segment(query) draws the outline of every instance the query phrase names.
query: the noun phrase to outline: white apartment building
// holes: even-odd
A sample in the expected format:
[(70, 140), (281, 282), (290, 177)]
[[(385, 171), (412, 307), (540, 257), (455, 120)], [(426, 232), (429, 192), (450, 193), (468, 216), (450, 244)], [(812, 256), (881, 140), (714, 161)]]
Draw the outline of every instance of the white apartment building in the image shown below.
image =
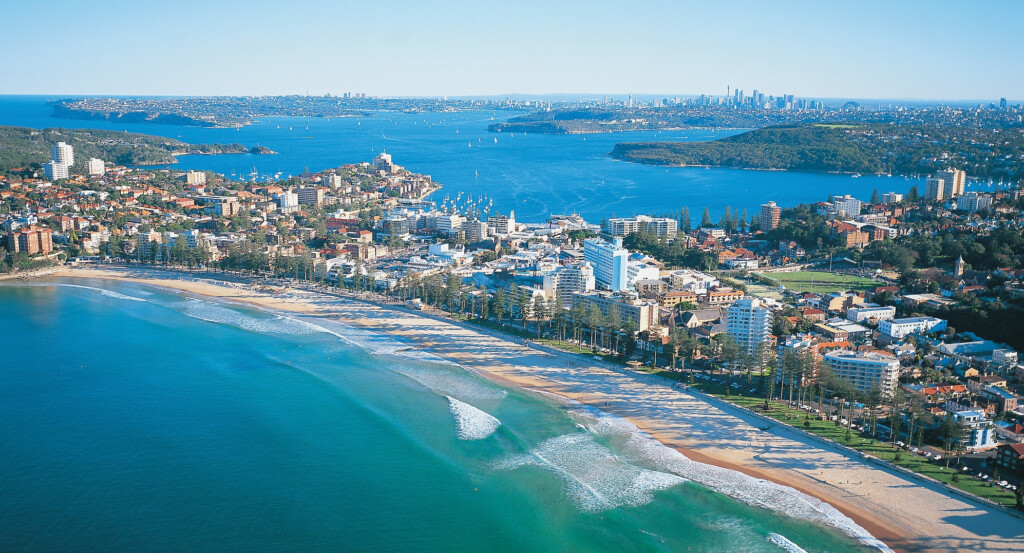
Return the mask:
[(867, 320), (874, 319), (880, 321), (887, 320), (891, 320), (895, 318), (895, 307), (889, 306), (878, 306), (876, 307), (862, 307), (850, 308), (847, 312), (847, 319), (855, 323), (859, 323)]
[(928, 178), (926, 181), (926, 187), (924, 197), (927, 200), (935, 200), (940, 201), (946, 198), (946, 183), (944, 179), (935, 177), (937, 178)]
[(766, 231), (777, 228), (781, 217), (781, 208), (773, 201), (761, 205), (760, 217), (759, 222), (762, 229)]
[(634, 296), (629, 294), (614, 294), (607, 292), (594, 292), (585, 293), (572, 293), (572, 306), (581, 305), (594, 305), (599, 309), (603, 316), (608, 316), (614, 311), (618, 311), (621, 320), (632, 320), (636, 331), (640, 332), (651, 329), (655, 325), (656, 306), (638, 299)]
[(342, 176), (332, 173), (325, 175), (322, 179), (322, 183), (326, 186), (336, 189), (342, 186), (343, 182)]
[(627, 261), (627, 268), (626, 287), (633, 291), (637, 282), (641, 280), (656, 280), (660, 278), (660, 272), (657, 267), (637, 261)]
[(849, 381), (857, 390), (867, 393), (876, 385), (884, 396), (890, 396), (897, 389), (900, 364), (897, 358), (885, 352), (877, 351), (856, 351), (841, 349), (827, 353), (823, 356), (823, 360), (831, 369), (835, 375)]
[(201, 185), (206, 184), (206, 173), (203, 171), (187, 171), (185, 177), (185, 181), (187, 185)]
[(770, 335), (773, 318), (771, 311), (762, 305), (761, 300), (754, 298), (742, 298), (733, 303), (726, 312), (726, 327), (728, 335), (739, 345), (741, 350), (751, 356), (755, 353), (759, 344), (768, 340)]
[(488, 238), (489, 234), (489, 228), (486, 222), (481, 221), (477, 219), (473, 219), (462, 222), (462, 229), (465, 235), (465, 240), (469, 243), (479, 242)]
[(448, 235), (456, 234), (462, 230), (462, 225), (467, 220), (463, 216), (456, 214), (447, 214), (438, 217), (437, 219), (436, 226), (437, 230)]
[(947, 169), (949, 170), (940, 171), (935, 174), (935, 177), (944, 181), (943, 198), (950, 199), (961, 195), (965, 193), (966, 177), (966, 172), (958, 169)]
[(629, 252), (621, 247), (621, 238), (615, 238), (612, 243), (601, 239), (593, 238), (584, 241), (584, 260), (594, 267), (596, 283), (599, 288), (617, 292), (627, 288), (627, 269)]
[(832, 204), (835, 206), (837, 217), (856, 217), (860, 214), (862, 203), (861, 201), (849, 195), (843, 195), (845, 196), (835, 197)]
[(74, 156), (73, 147), (64, 142), (58, 142), (53, 148), (51, 154), (52, 160), (65, 166), (70, 169), (74, 164)]
[(990, 209), (992, 204), (992, 197), (987, 195), (983, 195), (973, 191), (964, 194), (956, 200), (957, 209), (964, 210), (973, 213), (985, 209)]
[(287, 191), (288, 192), (283, 192), (277, 196), (278, 203), (278, 207), (282, 213), (290, 213), (299, 210), (299, 201), (298, 196), (295, 192)]
[(629, 218), (612, 218), (607, 220), (605, 224), (605, 231), (609, 236), (623, 237), (636, 232), (645, 231), (660, 237), (673, 238), (678, 234), (678, 221), (671, 218), (654, 218), (642, 215)]
[(100, 159), (96, 158), (90, 158), (87, 163), (87, 172), (89, 176), (103, 176), (105, 173), (105, 166), (104, 162)]
[(488, 218), (488, 225), (493, 228), (495, 234), (508, 234), (515, 232), (516, 226), (514, 211), (510, 211), (509, 215), (496, 214)]
[(683, 291), (692, 291), (696, 293), (705, 293), (714, 288), (716, 288), (721, 285), (718, 279), (710, 275), (700, 272), (688, 269), (683, 269), (673, 272), (670, 276), (670, 284), (672, 290)]
[(43, 170), (46, 177), (50, 180), (67, 179), (69, 176), (69, 166), (66, 165), (53, 160), (43, 165)]
[(911, 334), (918, 333), (937, 332), (946, 328), (946, 321), (942, 319), (931, 317), (914, 317), (910, 318), (895, 319), (880, 321), (878, 328), (879, 331), (894, 338), (901, 339)]
[(594, 271), (590, 263), (584, 262), (582, 263), (562, 266), (543, 277), (543, 288), (546, 298), (552, 301), (561, 300), (563, 307), (571, 308), (573, 293), (585, 293), (592, 292), (596, 286)]
[(881, 195), (881, 200), (883, 204), (889, 205), (898, 203), (903, 200), (903, 194), (893, 192), (889, 192)]

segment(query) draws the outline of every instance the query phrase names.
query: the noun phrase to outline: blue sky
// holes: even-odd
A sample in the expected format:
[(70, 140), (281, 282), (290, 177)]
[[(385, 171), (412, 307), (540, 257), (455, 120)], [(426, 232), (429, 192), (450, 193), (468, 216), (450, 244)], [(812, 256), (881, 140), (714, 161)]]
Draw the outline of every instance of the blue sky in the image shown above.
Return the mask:
[(3, 7), (3, 36), (0, 42), (0, 94), (100, 94), (237, 95), (363, 92), (373, 95), (414, 96), (568, 93), (635, 94), (723, 94), (727, 87), (808, 97), (1024, 100), (1024, 41), (1020, 38), (1024, 1), (745, 1), (474, 1), (192, 1), (14, 1)]

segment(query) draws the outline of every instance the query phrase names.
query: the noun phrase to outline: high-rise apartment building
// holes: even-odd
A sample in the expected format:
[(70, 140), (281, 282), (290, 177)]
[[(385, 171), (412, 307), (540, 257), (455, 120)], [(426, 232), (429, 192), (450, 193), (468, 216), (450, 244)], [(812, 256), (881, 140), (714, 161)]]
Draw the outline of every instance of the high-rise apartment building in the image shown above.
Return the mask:
[(68, 166), (53, 160), (43, 165), (44, 175), (50, 180), (67, 179), (69, 176)]
[(105, 173), (105, 165), (102, 159), (95, 158), (90, 158), (87, 163), (87, 172), (89, 176), (103, 176)]
[(74, 164), (74, 158), (73, 147), (64, 142), (58, 142), (52, 149), (51, 157), (53, 161), (65, 165), (69, 170)]
[(849, 195), (834, 197), (834, 204), (836, 211), (837, 217), (855, 217), (859, 215), (861, 210), (861, 201)]
[(573, 293), (587, 293), (593, 291), (596, 285), (594, 270), (590, 263), (584, 262), (583, 263), (561, 266), (552, 273), (543, 276), (543, 289), (547, 298), (552, 301), (561, 301), (562, 307), (571, 308)]
[(640, 215), (632, 218), (612, 218), (605, 221), (605, 233), (611, 236), (622, 237), (641, 231), (648, 232), (657, 236), (670, 239), (675, 238), (678, 232), (678, 220), (671, 218), (654, 218), (647, 216)]
[(943, 179), (944, 183), (944, 190), (943, 199), (950, 199), (964, 194), (966, 182), (966, 172), (958, 169), (947, 169), (949, 170), (940, 171), (935, 174), (935, 178)]
[(516, 225), (514, 211), (510, 211), (509, 215), (496, 214), (488, 218), (488, 225), (491, 226), (496, 234), (509, 234), (515, 231)]
[(281, 193), (277, 197), (279, 210), (283, 213), (290, 213), (299, 210), (299, 204), (298, 195), (290, 191)]
[(987, 195), (982, 195), (975, 191), (971, 191), (964, 194), (956, 200), (958, 209), (970, 212), (976, 212), (985, 209), (990, 209), (992, 204), (992, 197)]
[(873, 386), (877, 386), (883, 396), (890, 396), (896, 390), (898, 383), (900, 363), (898, 359), (887, 352), (875, 351), (864, 351), (836, 350), (823, 355), (823, 360), (830, 368), (835, 375), (848, 381), (858, 390), (865, 393), (870, 392)]
[(615, 292), (623, 290), (627, 287), (627, 265), (629, 252), (621, 246), (622, 242), (621, 238), (616, 238), (611, 242), (595, 238), (584, 240), (584, 260), (590, 263), (593, 267), (597, 286)]
[(317, 187), (301, 187), (295, 190), (299, 204), (319, 206), (324, 202), (324, 189)]
[(946, 198), (945, 197), (946, 184), (944, 179), (935, 177), (927, 179), (924, 197), (926, 200), (941, 201)]
[(771, 334), (773, 316), (770, 310), (762, 305), (760, 300), (755, 298), (742, 298), (733, 303), (728, 309), (726, 315), (726, 327), (728, 335), (735, 341), (742, 351), (749, 355), (753, 355), (757, 350), (759, 344), (768, 340)]
[(38, 227), (34, 225), (27, 226), (10, 232), (7, 237), (7, 249), (12, 253), (25, 253), (29, 255), (42, 254), (47, 254), (51, 252), (53, 248), (52, 243), (52, 231), (46, 227)]
[(773, 201), (761, 205), (760, 224), (762, 230), (772, 230), (777, 228), (781, 217), (781, 208)]

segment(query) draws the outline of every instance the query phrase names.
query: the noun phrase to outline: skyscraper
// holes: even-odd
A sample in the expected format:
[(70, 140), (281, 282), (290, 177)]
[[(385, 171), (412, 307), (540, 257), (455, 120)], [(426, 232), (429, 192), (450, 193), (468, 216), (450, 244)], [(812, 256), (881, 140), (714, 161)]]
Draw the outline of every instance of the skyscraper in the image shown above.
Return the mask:
[(53, 147), (51, 155), (53, 161), (65, 165), (69, 170), (74, 164), (74, 155), (72, 146), (63, 142), (59, 142)]
[(767, 308), (762, 306), (760, 300), (755, 298), (744, 298), (738, 300), (728, 308), (726, 316), (726, 326), (728, 335), (735, 341), (742, 351), (749, 355), (753, 355), (757, 350), (759, 344), (768, 340), (771, 334), (772, 320), (772, 312)]
[(621, 246), (622, 238), (616, 238), (611, 242), (595, 238), (584, 240), (584, 260), (590, 263), (594, 270), (596, 284), (600, 287), (615, 292), (623, 290), (627, 287), (627, 264), (629, 252)]
[(947, 169), (949, 170), (940, 171), (936, 173), (935, 177), (944, 180), (944, 191), (943, 198), (938, 199), (950, 199), (962, 195), (965, 189), (966, 175), (965, 171), (957, 169)]
[(780, 220), (781, 210), (773, 200), (769, 202), (761, 205), (760, 224), (762, 230), (772, 230), (777, 228)]
[(945, 191), (946, 187), (945, 180), (941, 178), (930, 178), (926, 180), (926, 189), (924, 197), (927, 200), (933, 200), (940, 201), (945, 198)]
[(53, 160), (43, 165), (43, 170), (46, 177), (51, 180), (66, 179), (69, 177), (68, 166)]

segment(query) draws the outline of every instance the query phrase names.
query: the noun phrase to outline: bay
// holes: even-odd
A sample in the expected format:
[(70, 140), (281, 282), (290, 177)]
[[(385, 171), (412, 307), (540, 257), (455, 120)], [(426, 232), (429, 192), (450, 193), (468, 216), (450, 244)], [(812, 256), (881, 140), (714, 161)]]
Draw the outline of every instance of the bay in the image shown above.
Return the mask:
[(552, 214), (578, 213), (594, 223), (608, 217), (641, 214), (667, 214), (687, 207), (695, 225), (706, 206), (716, 222), (728, 205), (734, 212), (756, 214), (761, 204), (771, 200), (783, 206), (826, 200), (829, 195), (851, 194), (866, 202), (873, 191), (906, 193), (913, 185), (923, 191), (923, 179), (869, 175), (860, 176), (715, 168), (666, 168), (616, 161), (607, 155), (617, 142), (659, 140), (709, 140), (742, 132), (734, 129), (720, 130), (645, 131), (586, 135), (555, 135), (488, 132), (487, 126), (515, 114), (498, 111), (412, 114), (379, 112), (372, 117), (323, 118), (266, 118), (237, 129), (225, 129), (54, 119), (42, 96), (0, 96), (0, 124), (35, 127), (102, 128), (159, 135), (195, 143), (240, 143), (250, 148), (258, 144), (279, 152), (275, 155), (182, 156), (175, 169), (209, 170), (245, 179), (254, 169), (262, 178), (296, 176), (307, 170), (316, 171), (371, 159), (382, 151), (392, 154), (395, 163), (431, 176), (444, 187), (430, 198), (439, 202), (446, 196), (471, 195), (476, 199), (484, 194), (493, 201), (492, 213), (514, 211), (520, 221), (540, 222)]
[(491, 383), (458, 367), (427, 357), (403, 357), (391, 338), (211, 301), (142, 285), (76, 279), (0, 285), (0, 328), (6, 344), (0, 375), (0, 539), (6, 551), (526, 551), (780, 551), (767, 537), (777, 532), (808, 551), (866, 551), (865, 547), (836, 531), (745, 504), (680, 479), (628, 447), (634, 440), (592, 432), (586, 415), (551, 399)]

